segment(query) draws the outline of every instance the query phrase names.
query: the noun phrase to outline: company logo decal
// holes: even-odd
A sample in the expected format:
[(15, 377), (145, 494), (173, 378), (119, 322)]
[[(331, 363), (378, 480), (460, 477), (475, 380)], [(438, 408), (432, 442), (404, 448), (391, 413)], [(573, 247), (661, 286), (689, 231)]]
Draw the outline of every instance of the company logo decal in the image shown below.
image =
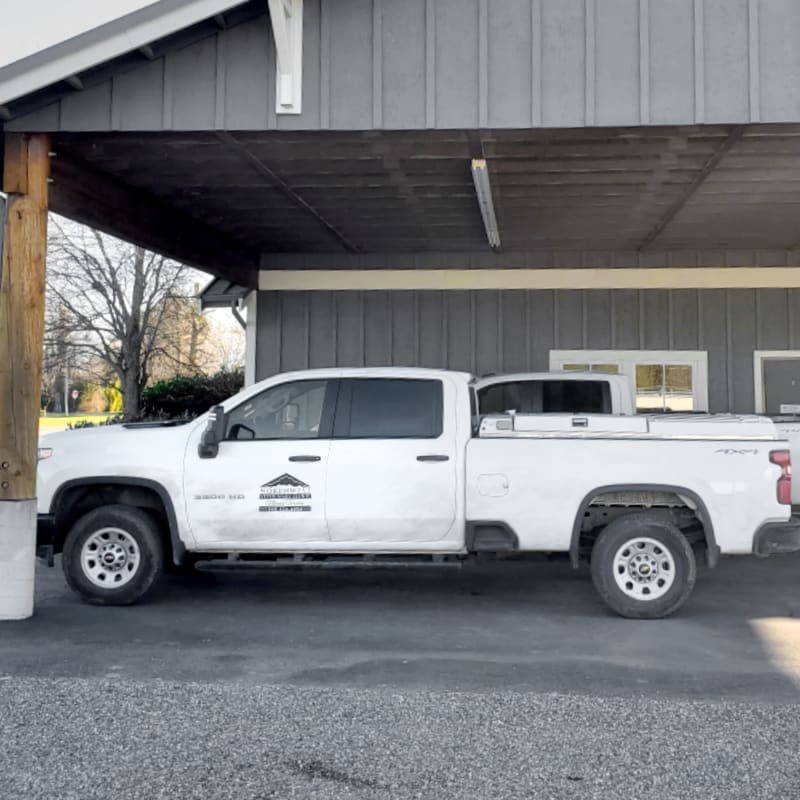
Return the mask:
[(284, 474), (262, 485), (259, 490), (260, 512), (310, 512), (312, 495), (310, 485), (285, 472)]

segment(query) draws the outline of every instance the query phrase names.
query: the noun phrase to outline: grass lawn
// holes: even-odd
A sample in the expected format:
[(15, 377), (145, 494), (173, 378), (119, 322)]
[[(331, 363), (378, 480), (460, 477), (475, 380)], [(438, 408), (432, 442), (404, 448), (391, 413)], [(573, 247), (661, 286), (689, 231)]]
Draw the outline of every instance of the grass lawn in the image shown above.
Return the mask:
[(68, 425), (73, 425), (77, 422), (87, 420), (98, 424), (113, 415), (106, 413), (85, 413), (67, 415), (59, 414), (49, 414), (45, 416), (40, 416), (39, 423), (40, 433), (67, 429)]

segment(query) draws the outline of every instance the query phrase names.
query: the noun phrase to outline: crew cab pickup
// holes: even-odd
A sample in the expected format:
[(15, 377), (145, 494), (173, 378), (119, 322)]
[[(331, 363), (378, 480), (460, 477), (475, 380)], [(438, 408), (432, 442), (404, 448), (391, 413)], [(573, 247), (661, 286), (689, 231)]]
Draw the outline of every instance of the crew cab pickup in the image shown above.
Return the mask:
[[(228, 565), (255, 560), (296, 564), (325, 561), (463, 561), (476, 554), (568, 553), (574, 565), (589, 556), (594, 585), (609, 606), (624, 617), (653, 618), (672, 614), (687, 600), (695, 581), (695, 548), (704, 548), (710, 566), (723, 554), (761, 554), (800, 548), (800, 529), (790, 518), (791, 469), (787, 445), (768, 418), (752, 416), (629, 416), (586, 412), (582, 401), (569, 413), (554, 400), (541, 406), (542, 392), (557, 392), (542, 376), (496, 376), (477, 382), (466, 373), (404, 368), (320, 369), (277, 375), (248, 388), (190, 423), (111, 426), (52, 434), (41, 438), (38, 483), (40, 545), (49, 553), (63, 551), (63, 568), (69, 585), (91, 603), (128, 605), (146, 595), (166, 566), (186, 566), (202, 559), (225, 559)], [(493, 405), (492, 397), (505, 391), (539, 392), (539, 413)]]

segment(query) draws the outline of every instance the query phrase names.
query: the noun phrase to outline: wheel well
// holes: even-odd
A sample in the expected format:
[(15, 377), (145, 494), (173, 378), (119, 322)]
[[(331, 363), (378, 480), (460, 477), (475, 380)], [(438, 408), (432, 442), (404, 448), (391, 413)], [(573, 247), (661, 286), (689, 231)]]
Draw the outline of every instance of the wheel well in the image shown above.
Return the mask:
[(153, 486), (108, 482), (92, 482), (71, 485), (61, 491), (55, 500), (53, 509), (55, 518), (54, 549), (56, 553), (61, 552), (68, 533), (75, 523), (86, 514), (99, 507), (110, 505), (121, 505), (135, 507), (146, 511), (156, 523), (163, 540), (167, 559), (173, 559), (170, 511), (158, 491)]
[(592, 491), (581, 505), (575, 521), (570, 551), (573, 565), (577, 566), (581, 556), (588, 554), (601, 531), (614, 520), (633, 512), (645, 511), (677, 526), (692, 546), (705, 544), (708, 566), (715, 566), (719, 553), (710, 519), (704, 504), (693, 492), (678, 487), (648, 486), (631, 487), (606, 487)]

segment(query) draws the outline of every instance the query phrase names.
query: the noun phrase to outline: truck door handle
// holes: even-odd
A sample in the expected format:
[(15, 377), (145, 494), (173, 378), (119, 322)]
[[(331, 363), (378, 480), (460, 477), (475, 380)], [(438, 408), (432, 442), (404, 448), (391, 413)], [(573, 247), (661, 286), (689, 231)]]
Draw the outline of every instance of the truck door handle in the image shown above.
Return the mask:
[(288, 460), (291, 462), (318, 462), (321, 460), (321, 456), (312, 455), (298, 455), (294, 456), (290, 456)]
[(431, 455), (417, 455), (417, 461), (424, 462), (445, 462), (449, 460), (449, 456), (445, 455), (438, 455), (435, 454)]
[(588, 419), (584, 417), (575, 417), (572, 421), (572, 427), (588, 427)]

